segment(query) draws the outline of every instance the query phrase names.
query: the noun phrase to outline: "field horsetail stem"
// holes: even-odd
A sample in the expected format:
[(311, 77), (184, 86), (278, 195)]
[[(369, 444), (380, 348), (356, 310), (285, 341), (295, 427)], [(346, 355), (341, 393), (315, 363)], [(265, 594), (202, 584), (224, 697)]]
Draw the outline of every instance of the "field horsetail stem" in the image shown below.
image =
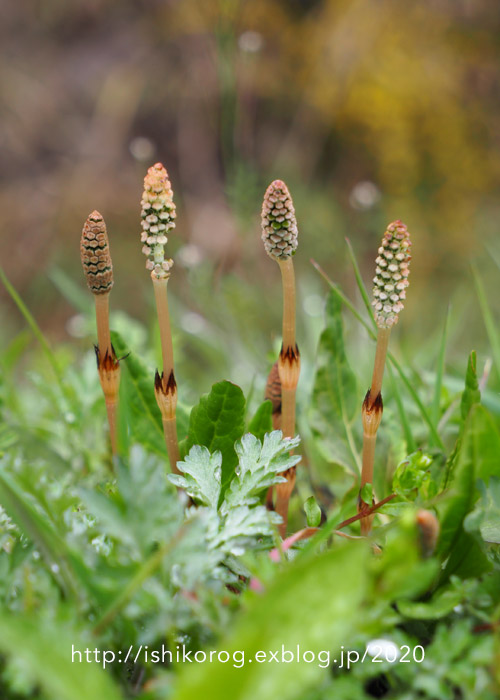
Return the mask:
[(172, 471), (178, 474), (177, 463), (180, 459), (176, 421), (177, 387), (174, 372), (174, 361), (168, 302), (167, 287), (173, 260), (165, 258), (164, 249), (168, 239), (167, 234), (175, 228), (176, 209), (173, 199), (173, 193), (166, 169), (161, 163), (157, 163), (150, 167), (144, 179), (144, 190), (141, 202), (142, 229), (141, 238), (143, 245), (142, 251), (147, 257), (146, 268), (151, 271), (151, 277), (153, 285), (160, 331), (163, 369), (161, 376), (157, 370), (155, 377), (155, 395), (161, 413), (167, 450)]
[(88, 286), (94, 296), (96, 313), (98, 343), (95, 347), (99, 376), (105, 399), (110, 432), (110, 437), (113, 454), (117, 454), (117, 423), (118, 395), (120, 380), (120, 366), (110, 339), (109, 318), (109, 297), (113, 282), (113, 272), (106, 226), (103, 218), (99, 212), (93, 211), (86, 220), (82, 232), (80, 247), (82, 265)]
[[(285, 437), (295, 437), (295, 414), (296, 392), (300, 371), (300, 357), (296, 339), (296, 302), (295, 279), (292, 258), (298, 246), (298, 231), (293, 202), (286, 184), (280, 180), (275, 180), (268, 187), (264, 197), (262, 209), (262, 238), (266, 251), (280, 266), (283, 290), (283, 314), (282, 345), (278, 363), (278, 371), (281, 388), (281, 429)], [(280, 527), (280, 534), (285, 537), (287, 526), (289, 500), (295, 484), (296, 472), (294, 467), (283, 474), (287, 482), (276, 485), (276, 500), (275, 509), (281, 516), (283, 521)]]
[[(359, 513), (373, 504), (364, 502), (362, 494), (365, 486), (373, 483), (373, 472), (376, 436), (382, 418), (383, 406), (381, 389), (390, 334), (393, 326), (397, 323), (409, 283), (408, 279), (411, 247), (410, 235), (406, 226), (398, 220), (389, 225), (383, 237), (376, 261), (376, 274), (374, 278), (373, 303), (375, 319), (378, 329), (375, 359), (371, 385), (362, 404), (363, 445), (361, 488), (358, 504)], [(372, 517), (361, 518), (361, 531), (364, 536), (370, 533)]]

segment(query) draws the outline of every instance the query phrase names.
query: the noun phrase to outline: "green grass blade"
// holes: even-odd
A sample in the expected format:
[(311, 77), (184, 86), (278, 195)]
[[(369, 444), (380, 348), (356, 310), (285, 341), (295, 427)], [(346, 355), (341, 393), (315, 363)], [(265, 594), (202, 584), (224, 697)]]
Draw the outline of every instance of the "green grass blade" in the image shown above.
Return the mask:
[(445, 449), (444, 445), (423, 403), (419, 397), (412, 384), (405, 374), (400, 364), (391, 353), (388, 353), (388, 358), (400, 376), (407, 389), (418, 408), (423, 419), (429, 428), (430, 434), (434, 444), (443, 450)]
[(70, 565), (65, 543), (56, 532), (49, 520), (42, 516), (25, 496), (22, 490), (11, 476), (2, 469), (0, 473), (0, 502), (7, 512), (29, 539), (33, 541), (39, 549), (55, 579), (65, 593), (77, 594), (75, 578)]
[(479, 273), (476, 268), (472, 264), (472, 273), (481, 310), (488, 337), (491, 345), (493, 359), (499, 378), (500, 376), (500, 336), (487, 299), (487, 295)]
[(351, 312), (354, 316), (363, 326), (367, 331), (372, 339), (376, 339), (376, 333), (370, 325), (360, 314), (352, 303), (326, 274), (319, 264), (311, 258), (311, 263), (327, 283), (335, 294)]
[(442, 385), (444, 372), (446, 348), (447, 344), (449, 326), (450, 312), (450, 307), (448, 307), (447, 311), (439, 350), (435, 383), (433, 400), (431, 408), (431, 417), (435, 426), (438, 425), (440, 417), (440, 404)]
[(403, 429), (403, 431), (407, 445), (407, 450), (411, 455), (417, 448), (416, 443), (412, 432), (410, 422), (406, 413), (397, 383), (395, 380), (393, 371), (390, 364), (388, 364), (387, 368), (398, 411)]
[(347, 237), (346, 240), (348, 252), (353, 268), (357, 284), (359, 290), (370, 319), (374, 328), (376, 328), (376, 324), (373, 315), (372, 307), (369, 295), (364, 284), (354, 251), (350, 241)]
[(151, 577), (161, 564), (165, 556), (174, 549), (185, 535), (189, 526), (183, 526), (178, 531), (169, 541), (162, 546), (148, 558), (118, 596), (111, 604), (94, 627), (94, 633), (99, 634), (106, 628), (140, 588), (147, 579)]
[(93, 309), (93, 304), (89, 298), (90, 295), (83, 289), (81, 285), (76, 284), (72, 277), (65, 273), (63, 269), (58, 267), (52, 267), (48, 272), (48, 277), (66, 300), (77, 310), (82, 313), (89, 313), (89, 310)]
[(61, 371), (59, 367), (55, 356), (46, 338), (29, 310), (18, 293), (8, 279), (5, 274), (2, 268), (0, 268), (0, 279), (33, 333), (39, 342), (46, 357), (53, 370), (57, 380), (64, 393), (64, 385), (62, 381)]

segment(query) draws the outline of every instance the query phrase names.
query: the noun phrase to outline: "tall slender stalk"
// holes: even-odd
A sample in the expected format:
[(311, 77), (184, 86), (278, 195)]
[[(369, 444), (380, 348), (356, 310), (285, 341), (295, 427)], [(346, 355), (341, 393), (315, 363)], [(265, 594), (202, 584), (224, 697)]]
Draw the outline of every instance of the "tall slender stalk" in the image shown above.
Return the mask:
[[(402, 310), (408, 284), (411, 243), (409, 234), (405, 225), (399, 219), (388, 226), (378, 252), (376, 272), (373, 293), (373, 305), (375, 309), (375, 319), (378, 329), (376, 351), (371, 385), (365, 397), (362, 407), (363, 439), (363, 451), (360, 495), (358, 501), (358, 509), (361, 514), (373, 505), (363, 500), (362, 489), (368, 484), (373, 484), (374, 461), (377, 433), (382, 417), (383, 409), (382, 392), (382, 383), (391, 329), (399, 319), (398, 313)], [(361, 531), (364, 536), (370, 533), (373, 515), (361, 518)]]
[(87, 219), (83, 228), (80, 247), (82, 264), (88, 286), (94, 295), (96, 316), (98, 343), (95, 349), (100, 382), (104, 393), (110, 433), (110, 437), (113, 454), (117, 454), (118, 449), (117, 440), (117, 425), (118, 395), (120, 379), (120, 366), (110, 339), (109, 316), (109, 299), (110, 291), (113, 285), (113, 272), (106, 226), (103, 218), (98, 211), (93, 211)]
[[(262, 210), (262, 237), (266, 251), (280, 266), (283, 290), (283, 312), (282, 345), (278, 362), (278, 370), (281, 387), (281, 428), (285, 437), (295, 437), (295, 418), (296, 390), (300, 373), (300, 356), (296, 340), (296, 321), (295, 317), (296, 299), (295, 281), (292, 257), (297, 248), (298, 231), (292, 199), (285, 183), (276, 179), (270, 184), (265, 193)], [(294, 467), (284, 473), (287, 482), (276, 485), (276, 502), (275, 509), (281, 516), (280, 534), (284, 537), (287, 529), (289, 500), (295, 484), (296, 468)]]
[(174, 359), (167, 290), (167, 286), (173, 261), (165, 258), (164, 247), (167, 242), (167, 233), (175, 227), (176, 213), (172, 190), (166, 169), (160, 162), (150, 168), (144, 180), (144, 190), (141, 203), (143, 253), (148, 257), (146, 266), (151, 272), (160, 332), (163, 370), (161, 376), (157, 370), (155, 377), (155, 395), (162, 417), (165, 441), (172, 471), (178, 474), (177, 463), (180, 458), (176, 421), (177, 387), (174, 371)]

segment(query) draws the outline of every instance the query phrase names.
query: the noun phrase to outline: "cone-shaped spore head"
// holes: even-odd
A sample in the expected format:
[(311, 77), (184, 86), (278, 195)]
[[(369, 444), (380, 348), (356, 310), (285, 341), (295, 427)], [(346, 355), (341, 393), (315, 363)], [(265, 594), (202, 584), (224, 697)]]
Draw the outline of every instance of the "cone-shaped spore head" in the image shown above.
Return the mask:
[(80, 245), (81, 260), (88, 287), (96, 295), (108, 293), (113, 285), (113, 272), (106, 226), (103, 218), (99, 212), (94, 210), (87, 219), (83, 227)]
[(167, 242), (167, 233), (175, 227), (176, 214), (172, 188), (165, 168), (161, 163), (157, 163), (149, 168), (144, 180), (144, 190), (141, 202), (142, 231), (141, 240), (144, 244), (142, 250), (148, 259), (146, 265), (147, 269), (151, 270), (153, 275), (159, 279), (168, 277), (173, 263), (172, 259), (166, 259), (164, 249)]
[(267, 253), (273, 258), (278, 261), (286, 260), (296, 251), (298, 243), (298, 231), (293, 202), (286, 184), (280, 180), (275, 180), (268, 186), (263, 201), (261, 221), (262, 229), (262, 238)]
[(403, 301), (406, 297), (406, 289), (409, 284), (409, 265), (411, 258), (411, 244), (410, 235), (405, 224), (398, 220), (389, 225), (383, 237), (376, 261), (376, 274), (374, 278), (373, 301), (376, 322), (379, 328), (390, 328), (398, 321), (399, 313), (403, 308)]

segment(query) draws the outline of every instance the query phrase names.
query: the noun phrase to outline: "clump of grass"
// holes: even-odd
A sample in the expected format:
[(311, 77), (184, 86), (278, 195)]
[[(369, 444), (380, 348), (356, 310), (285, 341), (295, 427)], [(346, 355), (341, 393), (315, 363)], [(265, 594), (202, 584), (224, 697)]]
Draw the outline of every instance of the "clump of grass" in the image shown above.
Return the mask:
[[(378, 329), (376, 351), (371, 385), (362, 404), (363, 445), (361, 489), (358, 507), (361, 512), (372, 504), (364, 501), (363, 492), (367, 485), (373, 485), (373, 469), (377, 432), (382, 418), (383, 404), (381, 390), (390, 334), (393, 327), (397, 322), (405, 298), (408, 281), (411, 244), (410, 235), (406, 226), (398, 219), (389, 225), (383, 237), (376, 261), (376, 274), (374, 278), (373, 297), (373, 304), (375, 311), (375, 319)], [(365, 535), (370, 533), (372, 518), (366, 517), (361, 520), (361, 532)]]
[(117, 423), (118, 395), (120, 380), (120, 366), (110, 339), (109, 316), (109, 295), (114, 282), (113, 277), (113, 271), (106, 225), (103, 218), (99, 212), (94, 210), (86, 220), (82, 232), (80, 247), (82, 265), (88, 286), (94, 296), (96, 315), (98, 343), (95, 347), (99, 376), (105, 399), (110, 432), (110, 437), (113, 454), (117, 454)]
[[(278, 361), (278, 371), (281, 390), (281, 427), (284, 437), (295, 437), (295, 420), (296, 390), (300, 373), (300, 356), (296, 338), (296, 299), (295, 278), (292, 257), (298, 246), (298, 230), (292, 198), (285, 183), (280, 180), (274, 180), (267, 189), (263, 201), (261, 221), (262, 227), (262, 236), (267, 254), (279, 264), (282, 278), (283, 302), (282, 345)], [(288, 503), (295, 484), (297, 468), (293, 467), (284, 473), (287, 482), (276, 485), (276, 510), (284, 520), (279, 530), (283, 537), (286, 532), (288, 516)]]
[(144, 179), (144, 190), (141, 202), (142, 229), (141, 238), (143, 245), (142, 251), (147, 257), (146, 268), (151, 271), (160, 333), (163, 369), (161, 375), (157, 370), (155, 376), (155, 396), (161, 412), (166, 446), (172, 471), (178, 473), (177, 464), (180, 458), (176, 422), (177, 388), (174, 372), (174, 358), (168, 302), (167, 286), (174, 260), (165, 258), (165, 246), (168, 240), (167, 235), (175, 226), (176, 209), (173, 199), (173, 193), (166, 169), (161, 163), (157, 163), (150, 167)]

